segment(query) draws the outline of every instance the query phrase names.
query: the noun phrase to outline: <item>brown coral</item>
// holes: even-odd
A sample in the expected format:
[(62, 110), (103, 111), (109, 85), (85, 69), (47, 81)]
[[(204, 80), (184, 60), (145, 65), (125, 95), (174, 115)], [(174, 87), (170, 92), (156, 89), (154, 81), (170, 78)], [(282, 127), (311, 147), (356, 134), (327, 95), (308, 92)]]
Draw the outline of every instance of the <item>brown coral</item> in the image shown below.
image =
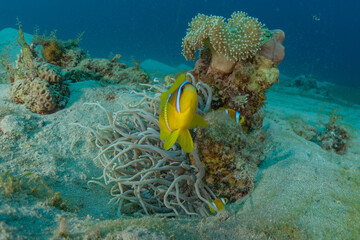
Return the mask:
[(246, 134), (242, 129), (240, 125), (234, 121), (222, 111), (214, 111), (206, 115), (206, 119), (208, 123), (208, 128), (202, 129), (198, 129), (195, 142), (196, 147), (199, 152), (200, 158), (205, 167), (206, 171), (205, 181), (217, 196), (227, 197), (231, 200), (236, 200), (245, 195), (254, 188), (254, 174), (257, 169), (257, 165), (260, 163), (263, 152), (263, 141), (265, 137), (265, 132), (260, 129), (250, 134)]
[(64, 49), (56, 42), (49, 42), (43, 45), (42, 54), (43, 57), (48, 63), (57, 64), (60, 60), (64, 51)]
[(199, 13), (189, 24), (189, 28), (186, 35), (183, 39), (182, 45), (183, 49), (182, 52), (186, 59), (195, 59), (194, 52), (202, 46), (206, 46), (210, 49), (212, 57), (210, 67), (229, 74), (232, 71), (234, 64), (238, 61), (247, 59), (255, 55), (260, 48), (263, 38), (262, 30), (263, 26), (256, 18), (249, 17), (245, 12), (234, 12), (226, 22), (223, 17), (215, 16), (207, 16)]
[(24, 104), (32, 111), (36, 113), (44, 114), (48, 114), (56, 111), (65, 107), (68, 100), (70, 94), (69, 90), (67, 86), (61, 83), (49, 83), (46, 79), (42, 79), (38, 77), (33, 78), (35, 79), (24, 78), (26, 79), (16, 79), (11, 88), (12, 97), (15, 103)]
[[(252, 60), (237, 63), (234, 68), (232, 73), (229, 75), (218, 72), (208, 71), (209, 65), (209, 50), (204, 50), (200, 52), (200, 58), (197, 63), (194, 72), (198, 77), (201, 80), (208, 84), (212, 88), (213, 96), (212, 108), (216, 109), (220, 107), (224, 107), (233, 109), (241, 113), (241, 115), (245, 117), (245, 121), (243, 125), (244, 129), (250, 129), (254, 128), (254, 125), (262, 125), (262, 118), (256, 117), (257, 118), (252, 117), (260, 110), (264, 104), (266, 99), (265, 91), (278, 81), (279, 71), (274, 65), (272, 61), (262, 56), (256, 55)], [(239, 96), (247, 96), (246, 102), (242, 102), (239, 105)]]
[(78, 45), (81, 39), (82, 34), (80, 34), (76, 40), (72, 40), (64, 41), (58, 39), (56, 35), (56, 31), (53, 31), (49, 36), (36, 34), (34, 35), (33, 42), (34, 45), (42, 45), (42, 56), (46, 62), (59, 66), (63, 68), (76, 66), (81, 60), (85, 58), (86, 55), (82, 49), (80, 49)]
[(16, 70), (14, 76), (15, 79), (11, 87), (11, 92), (14, 103), (23, 104), (35, 113), (46, 114), (52, 113), (60, 109), (64, 108), (68, 101), (70, 93), (66, 84), (64, 84), (60, 67), (44, 62), (39, 58), (35, 58), (35, 55), (28, 55), (25, 63), (24, 58), (23, 51), (16, 63)]

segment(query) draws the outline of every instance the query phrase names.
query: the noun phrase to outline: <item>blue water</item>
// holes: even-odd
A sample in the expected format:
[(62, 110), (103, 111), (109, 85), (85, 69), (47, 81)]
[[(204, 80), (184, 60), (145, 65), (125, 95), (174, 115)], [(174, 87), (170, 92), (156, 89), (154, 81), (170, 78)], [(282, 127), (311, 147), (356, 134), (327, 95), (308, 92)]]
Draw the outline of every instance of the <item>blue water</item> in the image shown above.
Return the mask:
[[(49, 33), (56, 28), (59, 39), (75, 38), (78, 33), (86, 31), (80, 46), (88, 51), (92, 57), (106, 57), (115, 53), (121, 53), (125, 60), (134, 61), (150, 58), (158, 60), (174, 66), (186, 62), (181, 53), (181, 40), (185, 36), (187, 25), (196, 14), (200, 13), (218, 15), (228, 17), (235, 11), (245, 11), (251, 16), (256, 17), (270, 29), (280, 28), (286, 32), (286, 38), (284, 44), (286, 48), (286, 57), (279, 67), (281, 72), (292, 77), (302, 74), (312, 74), (318, 76), (319, 81), (327, 81), (350, 86), (360, 86), (359, 67), (359, 61), (360, 51), (358, 41), (360, 37), (360, 20), (358, 16), (360, 9), (360, 1), (350, 0), (339, 1), (327, 0), (291, 1), (287, 0), (271, 1), (261, 0), (245, 1), (233, 0), (229, 1), (209, 0), (180, 0), (176, 1), (166, 0), (157, 1), (141, 0), (134, 1), (112, 0), (97, 1), (91, 0), (36, 1), (22, 0), (0, 0), (1, 12), (0, 29), (7, 27), (16, 27), (16, 16), (22, 21), (24, 32), (33, 33), (35, 26), (39, 27), (40, 31)], [(194, 61), (186, 63), (192, 65)]]

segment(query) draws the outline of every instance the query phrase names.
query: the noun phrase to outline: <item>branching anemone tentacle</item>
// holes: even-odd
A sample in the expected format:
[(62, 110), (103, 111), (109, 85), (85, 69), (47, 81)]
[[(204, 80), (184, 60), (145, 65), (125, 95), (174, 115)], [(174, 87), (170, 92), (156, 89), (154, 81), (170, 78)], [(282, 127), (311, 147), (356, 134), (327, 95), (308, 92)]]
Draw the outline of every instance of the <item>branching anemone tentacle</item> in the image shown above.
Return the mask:
[[(107, 126), (98, 126), (91, 128), (76, 124), (89, 130), (93, 141), (99, 150), (98, 154), (94, 159), (103, 170), (101, 178), (93, 179), (89, 183), (94, 183), (104, 187), (109, 190), (111, 197), (110, 203), (118, 205), (118, 214), (128, 213), (147, 214), (157, 214), (165, 216), (185, 215), (196, 216), (205, 216), (209, 214), (208, 207), (217, 196), (202, 182), (205, 172), (204, 168), (195, 150), (191, 153), (196, 165), (192, 165), (189, 158), (178, 145), (174, 145), (168, 152), (163, 149), (163, 143), (160, 139), (160, 130), (158, 122), (161, 92), (167, 91), (165, 85), (159, 79), (155, 79), (156, 85), (145, 85), (158, 92), (131, 92), (131, 98), (137, 98), (138, 101), (123, 105), (123, 109), (114, 113), (110, 112), (98, 103), (88, 103), (87, 105), (98, 107), (105, 112), (108, 122)], [(200, 95), (198, 105), (199, 111), (203, 113), (210, 109), (212, 95), (211, 90), (206, 84), (196, 81), (192, 74), (186, 75), (197, 88)]]

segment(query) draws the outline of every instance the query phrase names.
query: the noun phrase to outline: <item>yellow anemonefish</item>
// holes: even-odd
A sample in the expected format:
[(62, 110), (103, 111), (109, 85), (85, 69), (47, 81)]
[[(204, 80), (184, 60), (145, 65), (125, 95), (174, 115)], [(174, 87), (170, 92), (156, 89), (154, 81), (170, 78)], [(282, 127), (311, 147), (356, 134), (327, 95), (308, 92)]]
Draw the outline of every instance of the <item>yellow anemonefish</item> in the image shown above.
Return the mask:
[(218, 109), (223, 110), (224, 110), (226, 114), (230, 116), (235, 122), (240, 124), (244, 122), (244, 117), (238, 112), (232, 109), (229, 109), (221, 107), (221, 108)]
[(218, 198), (214, 200), (210, 203), (214, 206), (211, 206), (209, 205), (210, 212), (214, 213), (216, 212), (215, 207), (216, 207), (218, 211), (221, 211), (225, 209), (225, 205), (228, 203), (228, 199), (226, 198)]
[(197, 105), (197, 90), (186, 78), (185, 74), (181, 74), (176, 80), (169, 90), (161, 94), (161, 109), (159, 118), (160, 134), (160, 139), (165, 140), (164, 149), (167, 150), (174, 145), (177, 140), (184, 151), (188, 153), (192, 152), (193, 148), (193, 141), (189, 131), (190, 128), (199, 127), (206, 127), (207, 125), (206, 121), (199, 115), (195, 113)]

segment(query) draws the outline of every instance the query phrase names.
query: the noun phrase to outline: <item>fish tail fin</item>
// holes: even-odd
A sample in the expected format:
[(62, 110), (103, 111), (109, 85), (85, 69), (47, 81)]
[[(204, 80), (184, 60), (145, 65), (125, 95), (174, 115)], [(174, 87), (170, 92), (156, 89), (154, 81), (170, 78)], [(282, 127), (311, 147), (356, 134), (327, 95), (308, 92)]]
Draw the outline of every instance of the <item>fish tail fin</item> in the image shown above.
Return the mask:
[(188, 129), (185, 129), (181, 131), (178, 138), (178, 141), (182, 149), (187, 153), (193, 152), (192, 151), (194, 147), (193, 145), (193, 141), (190, 133)]
[(205, 119), (198, 114), (196, 112), (191, 123), (189, 127), (189, 128), (202, 127), (206, 127), (207, 125), (207, 123)]
[(164, 148), (165, 150), (169, 150), (175, 143), (178, 138), (180, 133), (180, 129), (178, 129), (172, 132), (171, 133), (166, 139), (164, 144)]

